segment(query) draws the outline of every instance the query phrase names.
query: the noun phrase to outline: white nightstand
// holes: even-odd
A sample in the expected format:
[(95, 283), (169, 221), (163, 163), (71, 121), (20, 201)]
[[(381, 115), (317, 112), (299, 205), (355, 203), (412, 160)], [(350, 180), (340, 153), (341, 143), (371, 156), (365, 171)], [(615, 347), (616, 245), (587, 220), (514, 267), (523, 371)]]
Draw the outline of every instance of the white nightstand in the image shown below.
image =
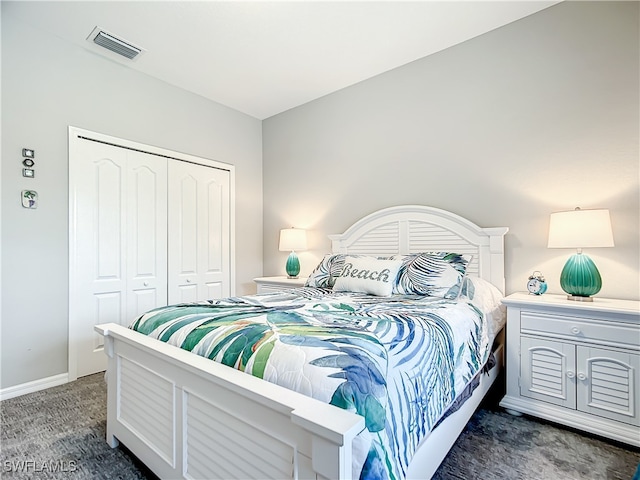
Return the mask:
[(566, 300), (566, 296), (547, 294), (539, 296), (516, 292), (502, 300), (507, 307), (507, 326), (506, 395), (499, 404), (512, 413), (525, 413), (640, 447), (640, 311), (640, 302), (595, 297), (593, 302), (578, 302)]
[(265, 293), (286, 290), (301, 287), (305, 284), (307, 277), (301, 277), (293, 279), (283, 276), (275, 276), (271, 277), (266, 277), (254, 278), (253, 280), (257, 285), (257, 293)]

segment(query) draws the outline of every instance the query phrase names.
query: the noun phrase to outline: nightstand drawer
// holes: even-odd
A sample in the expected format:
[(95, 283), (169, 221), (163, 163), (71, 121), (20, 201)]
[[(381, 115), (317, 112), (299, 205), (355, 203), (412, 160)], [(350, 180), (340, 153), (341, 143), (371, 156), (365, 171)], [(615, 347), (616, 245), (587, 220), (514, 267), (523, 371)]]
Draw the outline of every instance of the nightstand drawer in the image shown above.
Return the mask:
[(307, 281), (307, 277), (290, 278), (282, 276), (276, 276), (272, 277), (267, 277), (255, 278), (254, 281), (257, 285), (257, 294), (268, 293), (278, 292), (303, 287)]
[(281, 292), (292, 289), (297, 287), (293, 287), (282, 285), (274, 285), (262, 284), (258, 286), (258, 290), (257, 293), (268, 293)]
[(590, 341), (595, 343), (629, 347), (635, 350), (640, 350), (640, 329), (634, 325), (576, 317), (549, 315), (543, 313), (522, 311), (521, 316), (521, 332), (528, 334), (557, 337), (586, 341)]

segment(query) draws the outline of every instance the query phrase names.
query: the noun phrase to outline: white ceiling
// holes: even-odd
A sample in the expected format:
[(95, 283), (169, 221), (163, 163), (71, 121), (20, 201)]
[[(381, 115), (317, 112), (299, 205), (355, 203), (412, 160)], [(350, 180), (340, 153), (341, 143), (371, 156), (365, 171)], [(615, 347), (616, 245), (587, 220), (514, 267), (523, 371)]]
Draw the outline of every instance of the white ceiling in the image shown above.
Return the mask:
[[(2, 0), (2, 14), (5, 20), (17, 19), (164, 81), (260, 119), (266, 118), (379, 74), (467, 40), (553, 5), (559, 1), (455, 1), (159, 1), (9, 2)], [(144, 49), (145, 53), (132, 62), (85, 40), (96, 25)]]

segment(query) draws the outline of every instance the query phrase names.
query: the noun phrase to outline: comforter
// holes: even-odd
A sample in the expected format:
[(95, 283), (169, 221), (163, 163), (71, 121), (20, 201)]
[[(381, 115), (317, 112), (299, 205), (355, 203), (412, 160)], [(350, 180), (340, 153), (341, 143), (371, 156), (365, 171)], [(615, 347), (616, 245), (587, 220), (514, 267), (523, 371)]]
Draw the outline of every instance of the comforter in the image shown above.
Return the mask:
[(403, 479), (411, 458), (418, 445), (487, 360), (492, 342), (492, 329), (484, 311), (471, 301), (400, 295), (383, 297), (306, 287), (290, 291), (163, 307), (146, 313), (132, 323), (131, 329), (317, 399), (357, 413), (364, 417), (366, 426), (354, 442), (354, 478), (381, 479)]

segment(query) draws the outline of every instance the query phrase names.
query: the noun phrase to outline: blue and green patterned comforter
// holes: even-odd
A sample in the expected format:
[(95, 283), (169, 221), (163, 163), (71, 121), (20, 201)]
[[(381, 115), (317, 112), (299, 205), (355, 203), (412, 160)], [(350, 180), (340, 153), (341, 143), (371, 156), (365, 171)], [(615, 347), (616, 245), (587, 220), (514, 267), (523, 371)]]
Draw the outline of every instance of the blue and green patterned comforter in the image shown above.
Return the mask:
[(228, 298), (223, 300), (168, 306), (148, 312), (132, 323), (132, 329), (274, 383), (357, 413), (365, 418), (366, 429), (358, 435), (354, 444), (354, 477), (373, 479), (403, 479), (410, 460), (421, 439), (429, 432), (456, 397), (482, 367), (488, 357), (491, 341), (484, 314), (469, 301), (407, 296), (379, 297), (305, 287), (280, 293)]

